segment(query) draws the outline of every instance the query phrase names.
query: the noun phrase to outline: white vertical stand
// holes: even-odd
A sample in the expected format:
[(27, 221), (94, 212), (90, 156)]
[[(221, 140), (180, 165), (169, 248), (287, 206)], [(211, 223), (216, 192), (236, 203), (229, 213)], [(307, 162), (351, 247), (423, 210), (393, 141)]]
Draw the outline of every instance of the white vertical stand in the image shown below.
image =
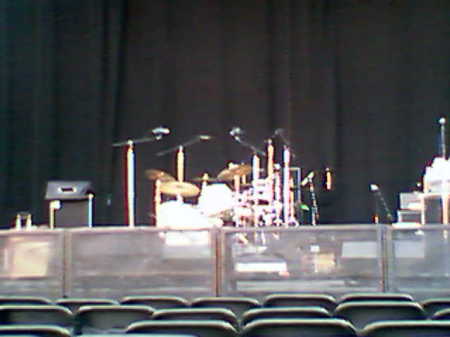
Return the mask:
[(128, 227), (135, 227), (135, 159), (133, 141), (129, 140), (128, 143), (126, 158), (127, 156), (127, 192), (128, 222)]

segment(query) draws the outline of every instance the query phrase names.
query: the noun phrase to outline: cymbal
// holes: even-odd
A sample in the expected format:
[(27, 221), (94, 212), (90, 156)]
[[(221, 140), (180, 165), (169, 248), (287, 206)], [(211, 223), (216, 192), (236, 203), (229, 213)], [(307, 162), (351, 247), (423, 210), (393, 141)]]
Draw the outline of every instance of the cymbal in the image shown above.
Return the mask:
[(252, 172), (252, 168), (250, 165), (246, 164), (241, 164), (233, 167), (222, 170), (218, 175), (218, 179), (227, 180), (233, 180), (235, 176), (243, 176), (247, 175)]
[(195, 182), (222, 182), (223, 180), (217, 178), (211, 177), (197, 177), (190, 179)]
[(165, 172), (161, 170), (155, 169), (149, 169), (145, 171), (146, 177), (150, 180), (159, 180), (163, 182), (171, 181), (175, 181), (175, 178), (168, 173)]
[(161, 193), (171, 195), (179, 195), (183, 197), (192, 197), (197, 195), (200, 193), (200, 189), (196, 186), (193, 184), (186, 182), (170, 181), (166, 181), (168, 182), (163, 182), (160, 187)]

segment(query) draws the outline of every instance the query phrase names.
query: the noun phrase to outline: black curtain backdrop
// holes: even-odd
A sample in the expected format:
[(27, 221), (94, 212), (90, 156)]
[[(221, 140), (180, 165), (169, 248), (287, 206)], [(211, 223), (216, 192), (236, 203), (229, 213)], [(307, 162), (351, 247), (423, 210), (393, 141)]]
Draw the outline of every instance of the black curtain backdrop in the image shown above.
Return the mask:
[[(366, 223), (371, 221), (373, 201), (368, 184), (375, 183), (381, 187), (390, 207), (396, 210), (398, 193), (411, 190), (422, 176), (424, 168), (438, 152), (438, 117), (448, 116), (450, 100), (449, 82), (450, 74), (450, 0), (143, 0), (1, 0), (0, 5), (0, 203), (0, 222), (9, 225), (17, 211), (30, 210), (36, 222), (45, 222), (48, 216), (44, 197), (46, 182), (55, 179), (92, 181), (95, 187), (96, 223), (124, 224), (123, 171), (123, 151), (110, 145), (116, 141), (145, 136), (155, 126), (166, 125), (172, 133), (161, 141), (136, 146), (137, 170), (137, 223), (150, 223), (152, 186), (143, 173), (148, 168), (160, 168), (175, 174), (175, 154), (157, 157), (155, 153), (185, 141), (197, 134), (211, 134), (214, 139), (186, 148), (186, 174), (188, 180), (205, 172), (215, 175), (230, 162), (250, 162), (252, 152), (233, 141), (227, 132), (236, 125), (244, 129), (248, 141), (261, 147), (276, 128), (284, 128), (296, 155), (293, 165), (302, 167), (304, 174), (315, 169), (323, 223)], [(335, 180), (334, 192), (326, 193), (321, 190), (321, 173), (327, 167), (332, 168)], [(277, 159), (282, 154), (277, 142)]]

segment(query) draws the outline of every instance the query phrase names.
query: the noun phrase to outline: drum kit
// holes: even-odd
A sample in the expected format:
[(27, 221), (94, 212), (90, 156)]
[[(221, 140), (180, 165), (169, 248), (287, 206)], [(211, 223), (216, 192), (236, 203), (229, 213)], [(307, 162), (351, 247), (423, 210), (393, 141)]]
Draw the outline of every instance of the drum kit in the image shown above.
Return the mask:
[[(274, 160), (274, 146), (269, 139), (264, 157), (267, 161), (267, 167), (261, 168), (261, 154), (254, 152), (251, 165), (231, 163), (213, 178), (207, 174), (194, 178), (192, 182), (184, 181), (184, 155), (181, 147), (177, 156), (177, 178), (167, 172), (157, 169), (149, 169), (145, 171), (146, 177), (154, 183), (154, 206), (156, 223), (157, 227), (180, 229), (188, 229), (216, 227), (228, 224), (239, 227), (294, 226), (299, 224), (295, 216), (294, 205), (294, 184), (291, 176), (290, 159), (291, 155), (289, 147), (284, 146), (283, 153), (283, 163), (277, 164)], [(195, 198), (196, 204), (185, 202), (185, 198)]]

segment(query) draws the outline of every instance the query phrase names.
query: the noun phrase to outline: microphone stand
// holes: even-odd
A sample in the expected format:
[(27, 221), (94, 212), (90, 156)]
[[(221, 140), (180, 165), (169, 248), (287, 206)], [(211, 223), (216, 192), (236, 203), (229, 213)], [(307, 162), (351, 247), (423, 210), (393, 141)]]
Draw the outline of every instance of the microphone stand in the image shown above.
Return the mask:
[[(184, 149), (188, 147), (203, 141), (209, 140), (212, 137), (205, 135), (198, 135), (181, 144), (177, 145), (165, 150), (156, 153), (156, 156), (163, 156), (177, 151), (176, 163), (177, 171), (177, 178), (179, 182), (183, 182), (184, 178), (184, 166), (185, 160)], [(181, 196), (177, 196), (177, 200), (181, 201)]]
[(443, 159), (446, 159), (447, 155), (446, 142), (446, 130), (445, 128), (446, 120), (445, 118), (441, 118), (439, 121), (440, 127), (440, 154)]
[(317, 225), (317, 222), (319, 218), (319, 211), (315, 189), (312, 177), (308, 177), (308, 182), (312, 205), (311, 210), (311, 223), (313, 226)]
[(380, 224), (380, 210), (378, 198), (374, 194), (374, 210), (373, 219), (373, 223), (377, 225)]
[(126, 191), (125, 195), (127, 211), (127, 221), (129, 227), (135, 227), (135, 159), (134, 144), (140, 144), (150, 142), (159, 141), (162, 137), (161, 133), (150, 137), (144, 137), (135, 139), (131, 139), (124, 141), (117, 142), (112, 144), (113, 147), (126, 147)]
[(234, 140), (243, 146), (247, 148), (251, 149), (254, 154), (258, 154), (265, 157), (266, 156), (265, 152), (264, 152), (255, 146), (248, 142), (243, 140), (242, 139), (241, 137), (236, 135), (237, 136), (233, 136)]
[(378, 186), (373, 184), (370, 187), (375, 196), (379, 201), (379, 202), (380, 203), (376, 202), (376, 213), (374, 217), (374, 221), (377, 225), (379, 222), (379, 209), (378, 205), (380, 204), (382, 207), (386, 215), (387, 220), (389, 223), (393, 223), (394, 219), (385, 199), (382, 194)]
[(156, 156), (163, 156), (174, 152), (179, 151), (180, 147), (185, 148), (189, 147), (202, 141), (209, 140), (210, 138), (209, 136), (199, 135), (196, 136), (190, 139), (185, 142), (162, 151), (156, 153)]

